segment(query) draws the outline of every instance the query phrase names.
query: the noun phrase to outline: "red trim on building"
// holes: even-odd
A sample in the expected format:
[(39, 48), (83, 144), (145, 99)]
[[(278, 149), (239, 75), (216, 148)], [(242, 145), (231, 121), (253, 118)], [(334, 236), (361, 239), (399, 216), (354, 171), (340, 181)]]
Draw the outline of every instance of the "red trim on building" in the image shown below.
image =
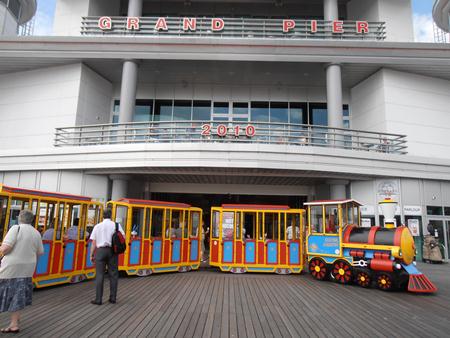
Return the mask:
[(151, 206), (170, 207), (189, 208), (192, 206), (184, 203), (170, 202), (161, 201), (151, 200), (131, 199), (127, 198), (122, 198), (117, 201), (117, 202), (121, 202), (131, 204), (149, 205)]

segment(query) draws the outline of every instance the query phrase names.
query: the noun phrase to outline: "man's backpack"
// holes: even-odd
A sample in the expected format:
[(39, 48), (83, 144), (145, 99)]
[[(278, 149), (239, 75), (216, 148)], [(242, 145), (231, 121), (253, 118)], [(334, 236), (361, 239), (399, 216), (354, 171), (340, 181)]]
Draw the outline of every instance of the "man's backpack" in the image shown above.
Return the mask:
[(115, 223), (115, 232), (113, 233), (112, 240), (112, 249), (114, 254), (121, 254), (125, 252), (126, 248), (126, 243), (124, 235), (119, 231), (119, 227), (118, 223)]

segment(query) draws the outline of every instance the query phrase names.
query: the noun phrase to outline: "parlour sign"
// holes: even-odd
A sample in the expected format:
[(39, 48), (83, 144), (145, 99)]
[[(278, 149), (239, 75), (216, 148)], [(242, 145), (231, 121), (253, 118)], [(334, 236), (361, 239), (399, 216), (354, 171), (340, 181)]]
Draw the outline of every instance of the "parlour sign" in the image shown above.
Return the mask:
[[(199, 29), (200, 25), (205, 29), (205, 24), (210, 32), (223, 32), (227, 27), (227, 19), (221, 18), (202, 18), (188, 17), (176, 18), (177, 22), (176, 27), (171, 27), (174, 18), (162, 17), (156, 17), (152, 18), (146, 17), (130, 17), (122, 18), (119, 23), (115, 18), (104, 16), (98, 19), (98, 28), (102, 31), (110, 31), (116, 29), (115, 25), (119, 25), (127, 31), (139, 31), (143, 29), (145, 24), (145, 30), (152, 30), (158, 32), (168, 32), (175, 29), (184, 32), (195, 32)], [(242, 19), (241, 22), (255, 22), (255, 25), (260, 25), (259, 30), (257, 26), (255, 31), (262, 30), (269, 30), (274, 29), (285, 34), (297, 32), (312, 34), (318, 34), (328, 32), (335, 34), (351, 33), (361, 35), (370, 34), (370, 26), (368, 21), (347, 21), (337, 20), (331, 21), (286, 19), (280, 20), (262, 20)], [(236, 22), (230, 24), (231, 29), (236, 28)]]

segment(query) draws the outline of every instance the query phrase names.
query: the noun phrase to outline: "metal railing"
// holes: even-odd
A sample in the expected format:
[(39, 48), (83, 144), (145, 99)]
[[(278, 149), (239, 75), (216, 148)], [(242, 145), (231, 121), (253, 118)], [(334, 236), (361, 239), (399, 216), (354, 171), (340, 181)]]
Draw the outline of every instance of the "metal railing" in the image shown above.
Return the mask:
[(310, 125), (281, 123), (247, 122), (191, 121), (160, 121), (158, 122), (139, 122), (116, 124), (105, 124), (70, 127), (56, 129), (55, 142), (55, 147), (149, 143), (194, 143), (198, 142), (221, 143), (275, 144), (282, 145), (328, 147), (361, 151), (376, 152), (395, 154), (407, 154), (406, 135), (393, 134)]
[(159, 17), (154, 16), (150, 17), (140, 17), (139, 30), (127, 30), (127, 17), (111, 17), (112, 28), (108, 30), (101, 30), (98, 25), (100, 17), (89, 16), (82, 18), (81, 34), (92, 36), (180, 36), (194, 37), (251, 38), (274, 39), (314, 39), (361, 40), (384, 40), (386, 37), (386, 27), (385, 22), (368, 22), (369, 28), (369, 32), (365, 34), (357, 34), (356, 21), (343, 21), (343, 28), (344, 32), (337, 34), (332, 32), (332, 21), (317, 20), (317, 32), (311, 33), (311, 20), (295, 19), (295, 27), (287, 33), (283, 33), (283, 19), (253, 18), (221, 18), (224, 22), (224, 29), (214, 33), (211, 28), (211, 23), (212, 17), (202, 17), (196, 18), (196, 31), (187, 31), (183, 30), (183, 21), (184, 17), (164, 17), (166, 21), (168, 30), (164, 31), (155, 30), (155, 26)]

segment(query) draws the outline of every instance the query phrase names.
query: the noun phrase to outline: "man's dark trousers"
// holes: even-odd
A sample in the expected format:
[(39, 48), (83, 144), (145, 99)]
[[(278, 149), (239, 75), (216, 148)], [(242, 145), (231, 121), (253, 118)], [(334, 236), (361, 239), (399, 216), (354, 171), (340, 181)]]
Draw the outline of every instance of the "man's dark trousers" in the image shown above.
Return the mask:
[(118, 255), (112, 253), (112, 247), (104, 247), (102, 248), (97, 248), (96, 251), (95, 261), (96, 265), (96, 296), (95, 301), (101, 304), (103, 295), (103, 289), (105, 269), (106, 265), (108, 267), (108, 271), (110, 283), (110, 298), (109, 300), (114, 302), (116, 301), (118, 282)]

